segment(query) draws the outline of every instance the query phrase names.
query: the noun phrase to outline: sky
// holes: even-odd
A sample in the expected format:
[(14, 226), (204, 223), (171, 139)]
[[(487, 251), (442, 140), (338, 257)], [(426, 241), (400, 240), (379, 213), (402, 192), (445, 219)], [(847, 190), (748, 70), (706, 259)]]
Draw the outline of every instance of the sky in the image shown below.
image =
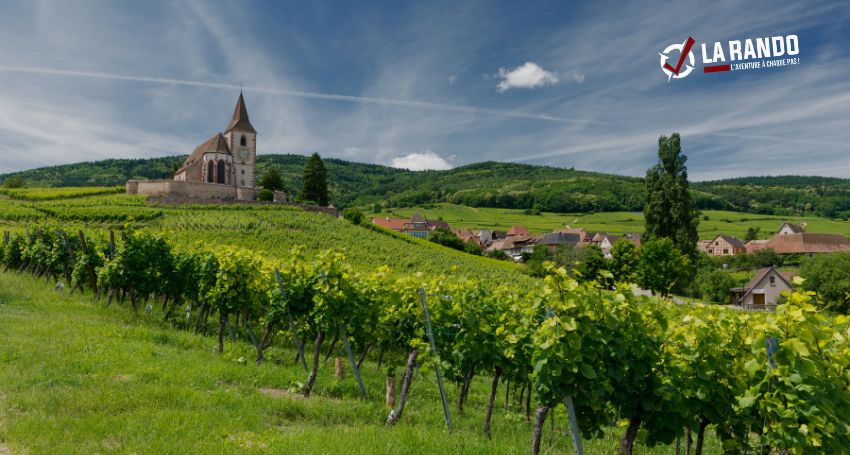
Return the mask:
[[(188, 0), (104, 1), (3, 0), (0, 13), (0, 172), (107, 158), (143, 158), (185, 154), (228, 125), (241, 86), (252, 122), (258, 133), (258, 153), (312, 154), (412, 169), (444, 169), (487, 160), (528, 163), (640, 176), (657, 161), (658, 136), (680, 132), (691, 179), (703, 180), (755, 175), (820, 175), (850, 178), (850, 5), (846, 2), (626, 2), (332, 1), (293, 2)], [(799, 64), (786, 67), (704, 74), (700, 43), (712, 43), (797, 34)], [(686, 77), (671, 80), (661, 69), (659, 52), (694, 36), (696, 69)], [(667, 61), (675, 66), (680, 55), (674, 50)]]

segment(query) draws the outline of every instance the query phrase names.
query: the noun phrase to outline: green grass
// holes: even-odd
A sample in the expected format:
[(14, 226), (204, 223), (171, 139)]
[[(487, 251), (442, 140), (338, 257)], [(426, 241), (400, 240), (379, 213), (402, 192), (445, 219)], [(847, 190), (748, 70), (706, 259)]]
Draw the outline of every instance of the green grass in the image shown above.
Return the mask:
[[(411, 207), (391, 209), (378, 214), (370, 214), (368, 218), (375, 216), (403, 217), (408, 218), (417, 212), (430, 219), (444, 219), (454, 228), (482, 228), (500, 230), (506, 230), (515, 225), (522, 225), (534, 232), (546, 232), (569, 225), (573, 227), (581, 227), (592, 232), (605, 232), (617, 235), (629, 232), (643, 232), (644, 221), (642, 212), (609, 212), (585, 214), (581, 213), (573, 214), (544, 213), (540, 215), (525, 215), (521, 209), (477, 208), (448, 204), (438, 204), (430, 208)], [(726, 211), (706, 210), (700, 215), (699, 234), (701, 239), (709, 239), (721, 233), (743, 238), (749, 227), (760, 228), (759, 238), (769, 239), (779, 228), (783, 221), (799, 224), (805, 223), (807, 232), (832, 233), (850, 236), (850, 222), (814, 217), (786, 217)]]
[[(224, 355), (214, 352), (215, 338), (184, 332), (159, 322), (158, 314), (135, 316), (124, 306), (93, 303), (91, 296), (54, 291), (45, 281), (13, 273), (0, 273), (0, 453), (269, 453), (528, 453), (530, 445), (531, 428), (518, 408), (505, 409), (502, 388), (493, 420), (493, 440), (483, 437), (481, 427), (490, 378), (480, 377), (474, 382), (464, 415), (453, 414), (456, 433), (447, 434), (432, 372), (424, 367), (415, 377), (404, 417), (397, 427), (384, 426), (383, 378), (369, 358), (361, 369), (371, 400), (360, 400), (352, 375), (342, 380), (333, 379), (331, 362), (321, 367), (314, 396), (307, 400), (286, 391), (306, 378), (301, 367), (292, 363), (293, 351), (274, 347), (268, 353), (269, 361), (258, 367), (251, 362), (253, 348), (243, 341), (226, 342)], [(547, 453), (572, 453), (563, 410), (558, 410), (554, 434), (545, 425), (544, 444)], [(604, 439), (584, 442), (587, 454), (613, 454), (621, 429), (614, 427)], [(672, 447), (637, 447), (635, 454), (673, 453)], [(709, 436), (706, 453), (720, 453), (717, 439)], [(454, 403), (458, 387), (448, 383), (449, 400)], [(390, 360), (401, 368), (402, 358)]]

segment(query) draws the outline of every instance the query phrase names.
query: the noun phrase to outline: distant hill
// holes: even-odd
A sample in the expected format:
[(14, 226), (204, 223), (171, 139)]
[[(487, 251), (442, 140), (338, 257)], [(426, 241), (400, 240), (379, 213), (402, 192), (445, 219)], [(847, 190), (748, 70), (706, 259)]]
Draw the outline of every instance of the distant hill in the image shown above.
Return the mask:
[[(501, 162), (481, 162), (443, 171), (409, 171), (380, 165), (351, 162), (337, 159), (325, 159), (330, 184), (331, 202), (339, 207), (380, 205), (400, 207), (445, 202), (476, 207), (535, 209), (548, 212), (635, 211), (642, 210), (645, 193), (643, 178), (639, 178), (553, 167)], [(699, 208), (729, 210), (786, 216), (812, 214), (832, 218), (850, 218), (850, 179), (796, 176), (750, 177), (693, 183), (693, 189)], [(170, 178), (186, 156), (169, 157), (131, 160), (115, 159), (40, 168), (0, 176), (0, 180), (15, 176), (23, 178), (28, 186), (121, 186), (127, 179), (147, 179)], [(259, 155), (257, 174), (261, 175), (271, 166), (276, 166), (289, 189), (295, 193), (301, 185), (301, 177), (307, 157), (299, 155)]]

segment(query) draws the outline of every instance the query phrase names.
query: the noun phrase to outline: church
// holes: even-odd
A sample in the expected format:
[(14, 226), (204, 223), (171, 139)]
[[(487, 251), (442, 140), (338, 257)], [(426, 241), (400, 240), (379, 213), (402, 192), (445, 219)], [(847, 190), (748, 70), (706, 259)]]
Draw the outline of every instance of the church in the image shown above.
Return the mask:
[(223, 132), (219, 132), (198, 146), (194, 150), (176, 172), (172, 180), (129, 180), (126, 185), (127, 193), (147, 195), (151, 197), (175, 200), (202, 201), (250, 201), (256, 198), (256, 131), (250, 122), (243, 94), (240, 92), (231, 121)]

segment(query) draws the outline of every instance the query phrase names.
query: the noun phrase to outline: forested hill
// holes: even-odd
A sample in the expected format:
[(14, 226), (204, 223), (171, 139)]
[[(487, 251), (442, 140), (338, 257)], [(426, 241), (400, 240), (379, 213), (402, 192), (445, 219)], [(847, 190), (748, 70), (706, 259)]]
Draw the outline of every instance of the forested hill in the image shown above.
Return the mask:
[[(340, 207), (375, 204), (405, 206), (447, 202), (471, 206), (531, 209), (537, 208), (543, 211), (566, 212), (641, 210), (645, 195), (643, 179), (639, 178), (544, 166), (495, 162), (476, 163), (444, 171), (427, 171), (415, 172), (378, 165), (326, 159), (332, 203)], [(794, 176), (752, 177), (693, 183), (693, 189), (700, 208), (724, 209), (777, 215), (814, 214), (834, 218), (850, 218), (850, 179)], [(128, 179), (147, 179), (170, 178), (186, 156), (134, 160), (116, 159), (41, 168), (0, 176), (0, 181), (12, 177), (21, 177), (27, 186), (108, 186), (121, 185)], [(307, 157), (299, 155), (260, 155), (258, 159), (258, 174), (262, 175), (270, 166), (276, 166), (291, 191), (297, 192)]]

